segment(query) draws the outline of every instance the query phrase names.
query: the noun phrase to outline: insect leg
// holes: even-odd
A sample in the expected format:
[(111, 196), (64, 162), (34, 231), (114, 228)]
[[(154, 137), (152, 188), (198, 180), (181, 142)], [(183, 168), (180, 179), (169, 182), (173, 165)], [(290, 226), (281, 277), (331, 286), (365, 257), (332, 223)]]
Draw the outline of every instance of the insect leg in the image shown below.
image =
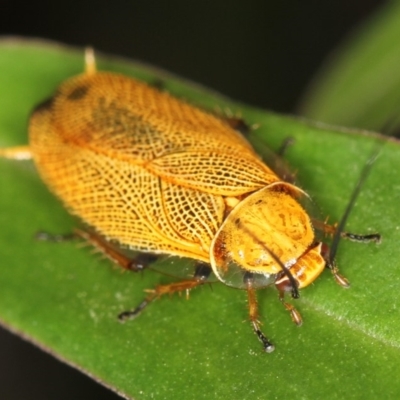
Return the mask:
[(190, 289), (192, 289), (204, 284), (211, 273), (211, 267), (204, 263), (197, 263), (193, 278), (172, 283), (171, 284), (159, 285), (152, 289), (147, 291), (149, 294), (135, 309), (122, 312), (118, 315), (118, 319), (122, 321), (135, 318), (152, 302), (163, 295), (168, 294), (172, 294), (176, 292), (181, 292), (185, 291), (188, 298)]
[(54, 234), (43, 231), (40, 231), (35, 234), (35, 239), (41, 241), (45, 241), (57, 243), (73, 240), (79, 238), (83, 239), (88, 243), (98, 250), (114, 263), (127, 270), (138, 272), (144, 270), (149, 265), (155, 261), (158, 257), (157, 255), (144, 253), (140, 253), (133, 258), (122, 253), (119, 249), (108, 242), (103, 238), (95, 233), (86, 231), (81, 229), (75, 229), (74, 232), (65, 234)]
[(32, 158), (32, 154), (30, 148), (27, 146), (15, 146), (17, 147), (4, 148), (0, 149), (0, 157), (5, 158), (17, 160), (25, 160), (30, 159)]
[(363, 235), (340, 231), (338, 225), (330, 225), (321, 221), (313, 221), (314, 227), (324, 232), (325, 234), (332, 235), (334, 239), (330, 248), (327, 244), (323, 244), (323, 256), (326, 262), (326, 268), (330, 269), (336, 282), (341, 286), (345, 288), (349, 288), (350, 284), (348, 280), (340, 274), (335, 258), (335, 257), (339, 242), (338, 243), (339, 237), (360, 243), (368, 243), (373, 242), (379, 244), (381, 241), (381, 235), (377, 233)]
[(289, 147), (293, 145), (295, 143), (295, 139), (291, 137), (288, 137), (284, 139), (276, 153), (280, 157), (284, 157)]
[[(367, 243), (372, 241), (378, 243), (381, 241), (381, 235), (377, 233), (365, 235), (352, 234), (344, 231), (347, 220), (349, 216), (363, 185), (366, 180), (379, 153), (380, 149), (374, 151), (372, 155), (362, 169), (361, 174), (355, 187), (341, 219), (338, 224), (334, 226), (333, 238), (329, 254), (326, 258), (327, 262), (327, 267), (331, 269), (336, 281), (341, 285), (345, 287), (349, 286), (348, 282), (338, 274), (335, 258), (341, 237), (354, 241)], [(324, 227), (324, 231), (326, 232), (328, 227)]]
[(261, 324), (259, 320), (258, 308), (258, 304), (256, 295), (256, 291), (253, 286), (253, 274), (247, 273), (245, 277), (246, 289), (248, 297), (249, 315), (250, 322), (252, 326), (254, 332), (259, 340), (262, 344), (265, 352), (270, 353), (274, 351), (275, 347), (270, 341), (264, 334), (261, 329)]
[(334, 259), (332, 262), (328, 262), (326, 265), (327, 268), (330, 269), (331, 273), (332, 273), (334, 278), (336, 282), (337, 283), (344, 288), (349, 288), (350, 286), (350, 282), (345, 277), (340, 274), (339, 275), (339, 270), (335, 261)]
[(75, 229), (74, 234), (83, 239), (97, 249), (114, 263), (126, 270), (137, 272), (142, 271), (150, 264), (156, 260), (157, 255), (142, 253), (132, 258), (124, 254), (115, 246), (114, 246), (99, 235), (93, 232), (89, 232), (81, 229)]
[(343, 238), (345, 238), (355, 242), (365, 243), (374, 242), (378, 244), (381, 242), (381, 236), (379, 233), (369, 234), (363, 235), (346, 232), (341, 232), (340, 235)]
[(296, 175), (287, 164), (283, 157), (282, 157), (287, 150), (294, 142), (294, 138), (286, 138), (282, 143), (280, 147), (276, 152), (267, 147), (263, 140), (255, 135), (250, 135), (249, 139), (253, 146), (257, 148), (259, 154), (261, 155), (264, 162), (284, 181), (290, 183), (295, 183), (296, 179)]
[(225, 116), (224, 119), (228, 124), (231, 128), (242, 134), (244, 137), (248, 136), (252, 129), (252, 127), (245, 122), (242, 118), (235, 116)]
[(285, 292), (281, 291), (279, 293), (279, 299), (284, 306), (287, 311), (289, 311), (291, 318), (294, 323), (299, 326), (302, 325), (302, 319), (301, 315), (293, 305), (289, 303), (284, 300), (284, 296)]
[(348, 232), (340, 231), (337, 224), (330, 225), (325, 222), (313, 219), (313, 224), (316, 229), (322, 231), (328, 235), (332, 235), (339, 234), (340, 237), (355, 242), (364, 243), (368, 243), (373, 242), (379, 244), (381, 241), (381, 236), (379, 233), (367, 234), (357, 234)]

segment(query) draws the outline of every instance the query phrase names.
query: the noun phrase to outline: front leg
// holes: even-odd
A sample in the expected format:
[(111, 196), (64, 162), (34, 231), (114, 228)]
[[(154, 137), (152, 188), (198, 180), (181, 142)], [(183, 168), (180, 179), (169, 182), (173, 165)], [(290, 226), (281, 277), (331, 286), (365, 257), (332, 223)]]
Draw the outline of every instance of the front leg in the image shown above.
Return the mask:
[(261, 343), (265, 352), (270, 353), (274, 351), (275, 347), (269, 339), (264, 334), (261, 329), (261, 323), (259, 319), (258, 307), (258, 303), (256, 295), (256, 290), (254, 287), (254, 275), (251, 273), (246, 273), (244, 280), (246, 286), (246, 290), (248, 298), (249, 318), (252, 327), (254, 332)]

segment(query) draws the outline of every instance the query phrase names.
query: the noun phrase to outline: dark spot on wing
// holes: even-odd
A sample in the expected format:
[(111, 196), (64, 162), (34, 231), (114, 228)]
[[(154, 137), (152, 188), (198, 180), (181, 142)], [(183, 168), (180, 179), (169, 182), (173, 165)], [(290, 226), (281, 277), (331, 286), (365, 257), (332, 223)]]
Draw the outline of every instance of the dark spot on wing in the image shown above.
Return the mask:
[(87, 94), (89, 90), (89, 86), (79, 86), (73, 90), (67, 97), (68, 100), (74, 101), (82, 99)]

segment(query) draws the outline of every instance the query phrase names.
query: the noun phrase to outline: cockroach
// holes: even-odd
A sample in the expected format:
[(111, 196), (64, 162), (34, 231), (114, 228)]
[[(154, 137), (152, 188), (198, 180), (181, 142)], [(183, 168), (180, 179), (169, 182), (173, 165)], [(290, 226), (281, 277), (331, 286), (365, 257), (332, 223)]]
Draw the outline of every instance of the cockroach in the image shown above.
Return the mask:
[(366, 242), (380, 240), (380, 235), (351, 235), (343, 232), (345, 218), (337, 227), (314, 219), (307, 213), (301, 201), (309, 197), (302, 189), (284, 179), (263, 162), (242, 134), (246, 127), (239, 118), (225, 118), (198, 108), (140, 81), (115, 73), (97, 71), (93, 51), (86, 51), (86, 72), (62, 82), (52, 98), (39, 105), (32, 113), (29, 124), (29, 145), (0, 150), (0, 156), (16, 159), (32, 158), (42, 179), (72, 214), (77, 216), (91, 229), (77, 229), (76, 234), (91, 243), (124, 269), (139, 271), (147, 265), (139, 257), (131, 258), (111, 243), (117, 243), (124, 248), (153, 255), (167, 254), (197, 260), (193, 277), (175, 282), (156, 286), (137, 308), (120, 314), (120, 320), (136, 317), (148, 304), (165, 294), (188, 291), (204, 284), (212, 272), (224, 284), (247, 291), (250, 324), (266, 352), (274, 351), (274, 346), (261, 329), (255, 291), (274, 285), (278, 290), (279, 298), (296, 324), (300, 325), (302, 320), (299, 312), (284, 298), (288, 292), (294, 298), (299, 298), (299, 290), (311, 284), (327, 266), (340, 286), (348, 287), (348, 281), (340, 275), (332, 254), (325, 243), (317, 239), (315, 229), (334, 235), (334, 252), (340, 237)]

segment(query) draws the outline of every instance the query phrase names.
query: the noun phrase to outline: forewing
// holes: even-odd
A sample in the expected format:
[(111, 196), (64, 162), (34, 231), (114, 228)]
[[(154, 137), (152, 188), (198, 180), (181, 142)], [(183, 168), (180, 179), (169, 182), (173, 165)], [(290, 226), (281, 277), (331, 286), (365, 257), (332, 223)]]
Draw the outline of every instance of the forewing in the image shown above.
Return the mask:
[(107, 238), (137, 250), (180, 255), (207, 261), (209, 257), (208, 252), (211, 240), (222, 221), (224, 210), (223, 198), (169, 183), (142, 167), (118, 158), (112, 158), (105, 154), (97, 153), (91, 148), (63, 142), (63, 138), (55, 128), (51, 106), (47, 105), (34, 112), (30, 127), (31, 145), (38, 170), (46, 183), (63, 201), (68, 209)]
[[(276, 176), (259, 158), (246, 140), (229, 126), (227, 122), (137, 81), (119, 75), (104, 73), (98, 73), (91, 76), (83, 75), (69, 81), (61, 87), (55, 99), (53, 107), (64, 111), (57, 114), (61, 117), (55, 121), (57, 128), (64, 133), (64, 138), (75, 145), (90, 149), (97, 154), (102, 154), (139, 166), (169, 182), (189, 188), (226, 196), (235, 196), (250, 192), (278, 180)], [(71, 119), (65, 119), (65, 115), (71, 115)]]

